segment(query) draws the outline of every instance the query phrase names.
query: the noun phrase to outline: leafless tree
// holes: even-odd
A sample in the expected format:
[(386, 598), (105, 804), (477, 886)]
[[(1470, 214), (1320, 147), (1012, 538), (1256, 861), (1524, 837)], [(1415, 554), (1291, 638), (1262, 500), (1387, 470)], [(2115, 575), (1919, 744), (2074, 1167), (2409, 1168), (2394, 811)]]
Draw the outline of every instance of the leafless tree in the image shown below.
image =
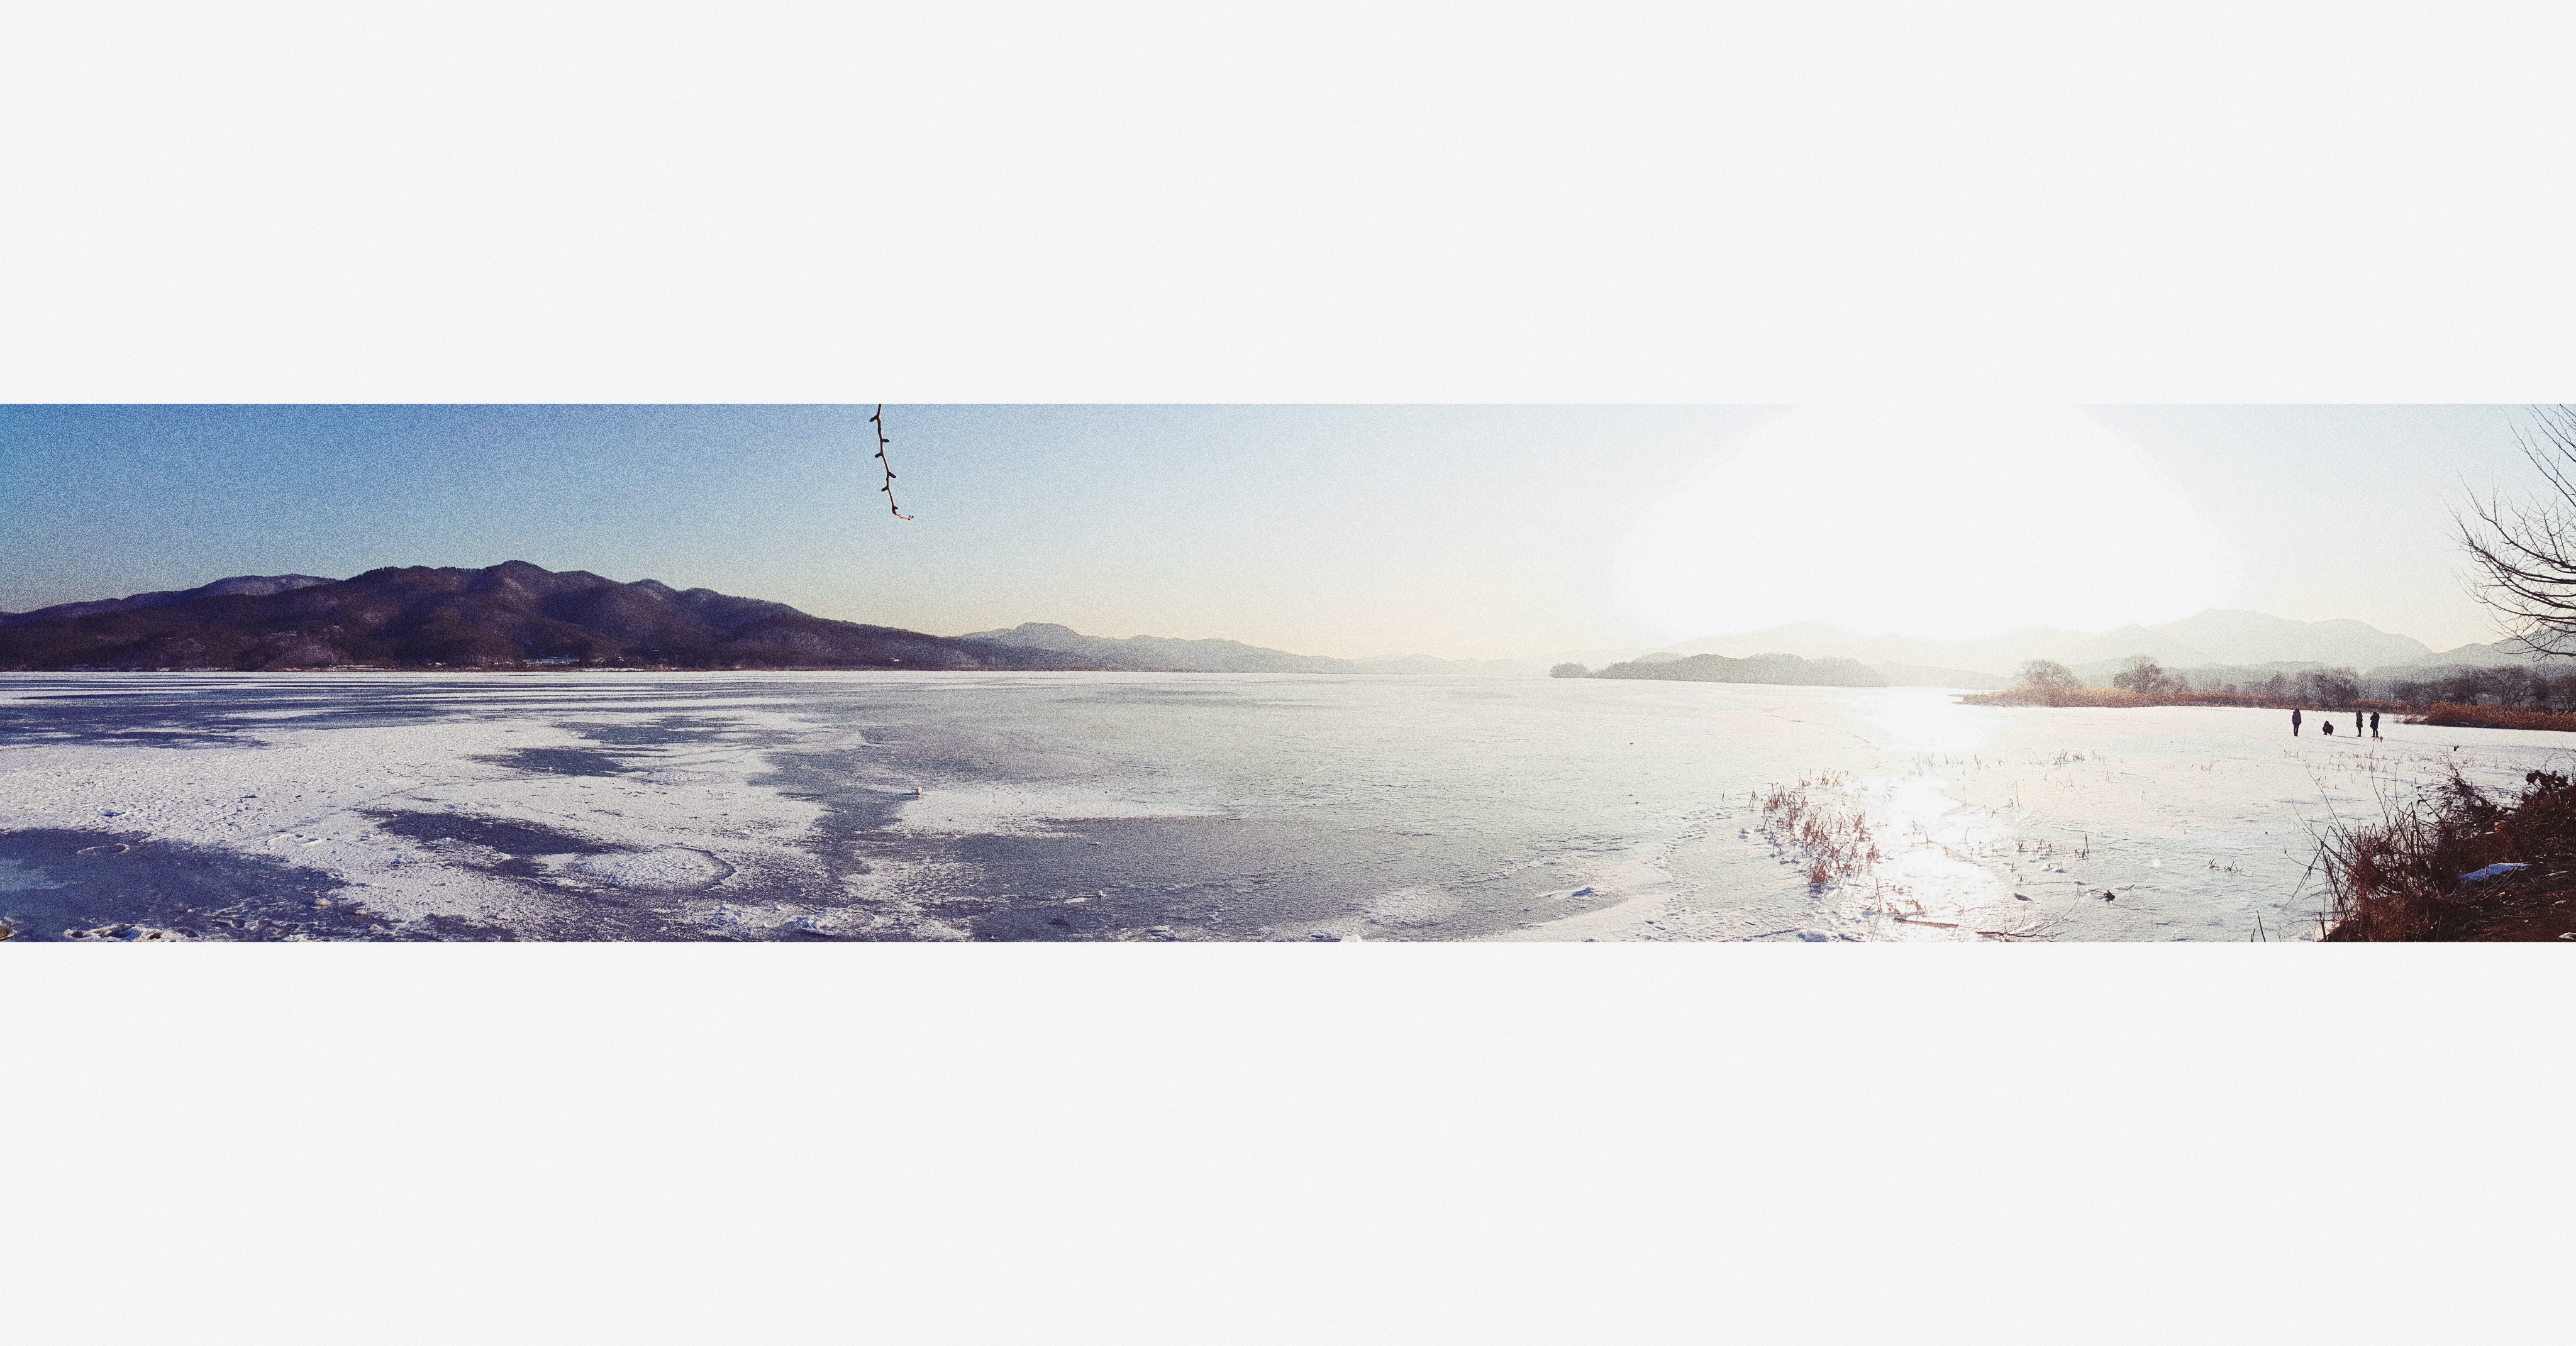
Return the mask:
[(2017, 677), (2017, 685), (2034, 690), (2051, 706), (2059, 705), (2081, 690), (2082, 685), (2079, 679), (2060, 662), (2035, 658), (2022, 664)]
[(2161, 695), (2173, 689), (2173, 680), (2152, 656), (2138, 653), (2127, 658), (2121, 671), (2114, 675), (2112, 681), (2115, 688), (2127, 689), (2149, 696)]
[(2460, 542), (2474, 563), (2472, 580), (2475, 596), (2501, 621), (2512, 639), (2537, 654), (2576, 654), (2576, 406), (2535, 410), (2531, 424), (2516, 431), (2518, 445), (2547, 488), (2536, 501), (2510, 501), (2497, 493), (2471, 499), (2468, 515), (2453, 518)]

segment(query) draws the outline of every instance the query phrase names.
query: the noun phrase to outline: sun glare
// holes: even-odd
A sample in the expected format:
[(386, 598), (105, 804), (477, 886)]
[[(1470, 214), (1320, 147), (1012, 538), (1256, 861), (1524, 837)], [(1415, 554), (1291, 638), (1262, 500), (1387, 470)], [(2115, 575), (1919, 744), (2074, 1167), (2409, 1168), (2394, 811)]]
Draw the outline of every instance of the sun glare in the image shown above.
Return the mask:
[(1638, 518), (1621, 549), (1614, 578), (1618, 603), (1679, 639), (1821, 620), (1855, 632), (1967, 640), (2036, 624), (2090, 631), (2175, 619), (2224, 601), (2236, 585), (2238, 557), (2226, 538), (2126, 440), (2077, 410), (2058, 408), (1819, 408), (1798, 409), (1759, 427)]

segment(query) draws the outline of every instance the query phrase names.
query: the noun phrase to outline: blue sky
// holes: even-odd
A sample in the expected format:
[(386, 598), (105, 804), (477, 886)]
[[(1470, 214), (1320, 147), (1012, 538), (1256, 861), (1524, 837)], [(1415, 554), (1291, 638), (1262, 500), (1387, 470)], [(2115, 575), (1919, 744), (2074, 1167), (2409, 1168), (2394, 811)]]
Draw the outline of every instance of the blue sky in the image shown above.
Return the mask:
[[(1218, 636), (1313, 653), (1522, 657), (1664, 639), (1612, 600), (1610, 562), (1637, 516), (1785, 409), (1741, 407), (896, 406), (886, 412), (907, 524), (886, 515), (863, 406), (0, 407), (0, 611), (202, 583), (225, 575), (297, 572), (342, 577), (382, 565), (490, 565), (507, 559), (774, 599), (820, 614), (950, 634), (1041, 619), (1104, 635)], [(2092, 409), (2196, 505), (2241, 559), (2242, 581), (2218, 601), (2299, 618), (2354, 617), (2444, 646), (2493, 636), (2458, 586), (2444, 529), (2461, 484), (2521, 481), (2509, 407), (2171, 407)], [(2123, 500), (2019, 498), (1997, 518), (2107, 517)], [(1815, 546), (1831, 546), (1837, 482), (1827, 461), (1816, 498), (1777, 502), (1810, 522)], [(2033, 563), (2117, 568), (2158, 564), (2153, 556), (2090, 556), (2077, 544)], [(1732, 582), (1795, 586), (1802, 569), (1790, 554)]]

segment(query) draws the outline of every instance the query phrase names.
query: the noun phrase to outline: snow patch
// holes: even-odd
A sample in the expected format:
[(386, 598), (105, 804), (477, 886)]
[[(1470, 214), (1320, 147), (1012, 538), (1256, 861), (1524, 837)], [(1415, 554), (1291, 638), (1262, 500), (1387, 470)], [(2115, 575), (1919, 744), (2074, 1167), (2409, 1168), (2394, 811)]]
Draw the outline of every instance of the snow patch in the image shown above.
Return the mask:
[(698, 851), (680, 848), (668, 848), (649, 851), (587, 855), (566, 867), (582, 876), (617, 888), (650, 891), (682, 891), (705, 887), (725, 877), (730, 868)]
[(1404, 888), (1385, 893), (1372, 900), (1366, 908), (1365, 919), (1372, 924), (1396, 928), (1416, 928), (1433, 925), (1456, 914), (1461, 906), (1456, 898), (1426, 888)]

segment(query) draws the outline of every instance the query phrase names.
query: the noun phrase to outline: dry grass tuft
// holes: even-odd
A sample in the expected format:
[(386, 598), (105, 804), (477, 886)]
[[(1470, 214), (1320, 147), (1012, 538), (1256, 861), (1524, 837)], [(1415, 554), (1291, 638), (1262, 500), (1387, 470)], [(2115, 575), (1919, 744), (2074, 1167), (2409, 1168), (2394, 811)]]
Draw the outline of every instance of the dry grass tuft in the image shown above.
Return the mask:
[[(2320, 837), (2319, 862), (2329, 888), (2326, 940), (2348, 942), (2553, 940), (2576, 929), (2576, 791), (2564, 775), (2528, 772), (2525, 789), (2510, 802), (2500, 802), (2454, 771), (2449, 780), (2416, 801), (2394, 807), (2377, 823), (2337, 825)], [(2460, 877), (2497, 863), (2523, 863), (2532, 867), (2510, 875), (2464, 884)]]
[[(1885, 857), (1864, 814), (1857, 808), (1816, 805), (1805, 792), (1809, 782), (1802, 781), (1800, 787), (1773, 786), (1762, 801), (1762, 830), (1777, 843), (1796, 846), (1804, 856), (1810, 887), (1823, 887), (1860, 873)], [(1826, 773), (1816, 784), (1840, 784), (1841, 773)]]

